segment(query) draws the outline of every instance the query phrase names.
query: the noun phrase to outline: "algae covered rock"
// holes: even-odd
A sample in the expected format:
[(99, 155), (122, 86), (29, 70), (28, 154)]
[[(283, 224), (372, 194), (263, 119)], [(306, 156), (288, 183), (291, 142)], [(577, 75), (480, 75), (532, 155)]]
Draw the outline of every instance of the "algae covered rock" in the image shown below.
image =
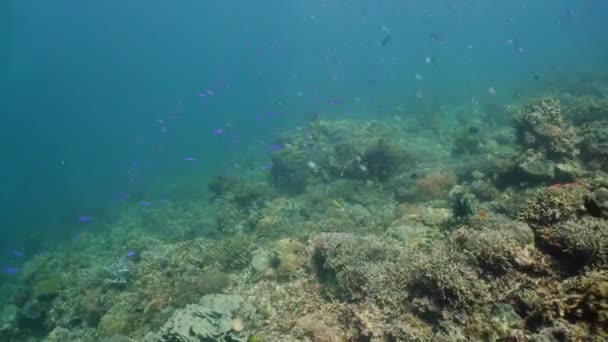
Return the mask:
[(252, 309), (243, 304), (243, 298), (235, 295), (225, 295), (215, 294), (202, 297), (199, 304), (191, 304), (175, 312), (162, 328), (156, 341), (161, 342), (171, 342), (175, 341), (184, 342), (217, 341), (235, 342), (246, 341), (247, 338), (243, 331), (242, 323), (234, 324), (241, 319), (237, 316)]
[(608, 218), (608, 189), (602, 187), (597, 189), (592, 193), (587, 195), (584, 199), (584, 203), (585, 207), (590, 215), (594, 217), (601, 217)]
[(63, 286), (62, 279), (59, 277), (51, 277), (53, 278), (48, 278), (40, 281), (36, 284), (34, 288), (35, 296), (40, 299), (46, 299), (51, 298), (57, 295)]
[(381, 181), (383, 181), (395, 175), (403, 163), (407, 162), (410, 158), (406, 151), (399, 146), (381, 137), (380, 139), (373, 141), (368, 147), (363, 155), (362, 162), (369, 174)]
[(19, 309), (16, 305), (9, 304), (4, 305), (0, 314), (0, 337), (2, 337), (4, 332), (10, 332), (17, 328), (17, 322), (19, 315)]

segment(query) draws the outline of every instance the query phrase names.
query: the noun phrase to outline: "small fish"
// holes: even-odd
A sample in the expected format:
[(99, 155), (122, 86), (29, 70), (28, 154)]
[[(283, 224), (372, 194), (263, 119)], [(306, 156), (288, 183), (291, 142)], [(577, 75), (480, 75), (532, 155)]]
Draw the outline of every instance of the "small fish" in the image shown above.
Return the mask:
[(2, 269), (2, 273), (6, 275), (14, 275), (20, 272), (19, 268), (11, 266), (7, 266)]
[(149, 201), (141, 201), (140, 200), (139, 205), (143, 207), (148, 207), (152, 205), (153, 203)]
[(285, 149), (285, 145), (277, 144), (267, 147), (270, 152), (277, 152), (282, 150)]
[(390, 43), (391, 39), (391, 35), (389, 34), (385, 36), (381, 42), (381, 46), (385, 47), (386, 46)]
[(12, 256), (19, 258), (24, 258), (25, 256), (25, 254), (18, 250), (13, 250), (11, 254), (12, 254)]
[(184, 161), (189, 161), (193, 162), (198, 160), (194, 157), (186, 157), (185, 156)]
[(495, 95), (497, 93), (494, 87), (490, 86), (488, 89), (488, 93), (492, 95)]
[(340, 209), (344, 209), (344, 207), (338, 200), (334, 199), (333, 199), (331, 203), (336, 207)]
[(225, 132), (224, 130), (220, 128), (216, 128), (215, 130), (214, 128), (213, 134), (219, 136), (224, 134)]
[(441, 45), (443, 45), (445, 43), (441, 35), (441, 34), (435, 32), (431, 32), (429, 35), (430, 38), (435, 41)]
[(423, 78), (421, 74), (415, 74), (415, 79), (421, 81), (423, 80)]
[(91, 222), (93, 219), (93, 217), (91, 216), (79, 216), (78, 219), (80, 222), (85, 223)]

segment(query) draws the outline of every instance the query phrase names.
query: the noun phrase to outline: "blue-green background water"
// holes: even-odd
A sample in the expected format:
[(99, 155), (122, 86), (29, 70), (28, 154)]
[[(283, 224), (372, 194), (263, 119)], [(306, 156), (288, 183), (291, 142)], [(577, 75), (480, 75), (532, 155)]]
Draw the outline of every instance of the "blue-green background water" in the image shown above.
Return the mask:
[[(252, 167), (263, 167), (265, 152), (278, 130), (306, 124), (313, 116), (386, 118), (395, 115), (416, 115), (432, 102), (460, 104), (472, 100), (509, 103), (518, 93), (535, 90), (557, 73), (575, 69), (605, 68), (608, 55), (606, 40), (608, 6), (605, 1), (370, 1), (358, 0), (310, 1), (283, 0), (253, 1), (110, 1), (88, 2), (68, 0), (49, 1), (9, 0), (0, 4), (0, 137), (0, 167), (1, 250), (26, 249), (35, 233), (44, 241), (67, 239), (79, 232), (78, 216), (104, 217), (108, 207), (121, 199), (121, 193), (130, 195), (129, 201), (160, 201), (169, 184), (196, 182), (198, 178), (222, 172), (234, 172), (245, 154), (257, 156)], [(380, 43), (388, 34), (392, 39), (384, 46)], [(495, 95), (487, 93), (490, 86), (497, 90)], [(186, 156), (196, 158), (196, 162), (185, 161)], [(396, 105), (406, 110), (395, 112)]]

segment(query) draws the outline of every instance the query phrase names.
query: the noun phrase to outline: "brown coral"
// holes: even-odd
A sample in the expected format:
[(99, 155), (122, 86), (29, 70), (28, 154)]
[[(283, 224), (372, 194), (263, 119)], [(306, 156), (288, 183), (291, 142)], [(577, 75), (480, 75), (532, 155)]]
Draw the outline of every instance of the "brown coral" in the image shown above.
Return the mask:
[(427, 200), (437, 199), (439, 198), (446, 197), (449, 190), (457, 183), (458, 177), (452, 170), (437, 170), (432, 172), (431, 172), (416, 181), (416, 191), (418, 199)]

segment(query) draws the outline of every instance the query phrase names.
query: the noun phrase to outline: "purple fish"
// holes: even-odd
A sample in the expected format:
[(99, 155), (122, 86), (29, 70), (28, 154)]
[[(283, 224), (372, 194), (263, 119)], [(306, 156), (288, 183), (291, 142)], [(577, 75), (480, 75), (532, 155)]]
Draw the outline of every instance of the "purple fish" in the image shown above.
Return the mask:
[(8, 275), (14, 275), (18, 273), (19, 272), (19, 268), (11, 266), (7, 266), (2, 269), (2, 273)]
[(80, 222), (85, 223), (91, 222), (93, 219), (93, 217), (91, 216), (79, 216), (78, 219)]
[(144, 207), (148, 207), (152, 205), (153, 203), (149, 201), (143, 201), (139, 202), (140, 206)]
[(268, 147), (268, 150), (271, 152), (277, 152), (282, 150), (285, 149), (285, 146), (280, 144), (276, 144)]
[(168, 199), (160, 199), (159, 203), (164, 204), (166, 204), (170, 202), (170, 200)]
[(185, 157), (184, 159), (185, 161), (189, 161), (193, 162), (198, 160), (197, 159), (193, 157)]
[(127, 257), (132, 258), (137, 256), (137, 252), (133, 250), (129, 250), (126, 255)]
[(213, 132), (213, 134), (219, 136), (224, 134), (225, 132), (224, 130), (220, 128), (216, 128)]

